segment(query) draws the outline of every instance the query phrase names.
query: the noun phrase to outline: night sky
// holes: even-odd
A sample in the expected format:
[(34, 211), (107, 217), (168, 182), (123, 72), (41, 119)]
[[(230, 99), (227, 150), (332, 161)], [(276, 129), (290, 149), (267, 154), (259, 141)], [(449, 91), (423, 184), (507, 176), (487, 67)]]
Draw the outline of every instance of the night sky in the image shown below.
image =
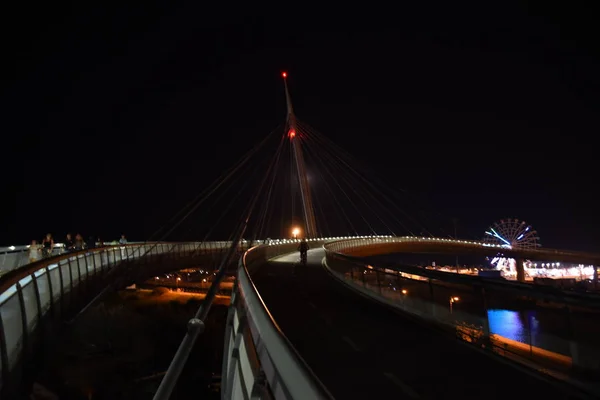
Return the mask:
[[(592, 15), (561, 10), (444, 10), (397, 14), (384, 20), (294, 17), (290, 14), (253, 16), (242, 11), (210, 13), (191, 2), (167, 7), (146, 4), (145, 8), (61, 8), (15, 9), (4, 15), (3, 44), (2, 119), (2, 199), (0, 245), (24, 244), (51, 231), (60, 240), (67, 231), (113, 239), (124, 233), (132, 240), (146, 240), (176, 212), (286, 118), (281, 71), (286, 70), (297, 116), (378, 173), (389, 186), (415, 195), (442, 229), (451, 230), (453, 217), (458, 219), (458, 236), (478, 239), (492, 222), (508, 216), (523, 219), (536, 228), (544, 246), (596, 251), (598, 240), (596, 137), (599, 131), (600, 57)], [(222, 221), (233, 226), (237, 216)]]

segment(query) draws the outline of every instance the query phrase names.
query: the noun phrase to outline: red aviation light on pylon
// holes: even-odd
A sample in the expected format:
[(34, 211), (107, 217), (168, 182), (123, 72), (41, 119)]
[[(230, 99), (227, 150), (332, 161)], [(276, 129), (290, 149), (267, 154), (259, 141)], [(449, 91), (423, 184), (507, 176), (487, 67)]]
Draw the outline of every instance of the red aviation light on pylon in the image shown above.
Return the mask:
[(295, 137), (296, 135), (296, 133), (294, 129), (290, 129), (288, 133), (288, 137), (291, 139)]
[(283, 78), (287, 78), (287, 72), (282, 72), (282, 76)]

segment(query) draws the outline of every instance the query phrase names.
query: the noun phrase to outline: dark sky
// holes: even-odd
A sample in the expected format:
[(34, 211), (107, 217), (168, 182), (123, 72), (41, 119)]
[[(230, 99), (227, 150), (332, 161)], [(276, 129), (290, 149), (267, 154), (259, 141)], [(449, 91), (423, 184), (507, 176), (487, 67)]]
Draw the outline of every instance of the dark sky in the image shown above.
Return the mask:
[(182, 2), (165, 8), (150, 4), (142, 8), (92, 8), (88, 5), (13, 10), (4, 13), (3, 52), (2, 113), (2, 199), (0, 245), (22, 244), (51, 231), (59, 240), (69, 230), (111, 239), (123, 232), (132, 240), (145, 240), (163, 223), (286, 118), (280, 71), (287, 70), (297, 115), (380, 174), (391, 187), (405, 189), (423, 199), (446, 228), (452, 217), (458, 218), (459, 235), (477, 239), (492, 222), (508, 216), (526, 220), (538, 230), (543, 246), (595, 250), (598, 242), (596, 139), (598, 130), (600, 60), (592, 14), (573, 10), (528, 10), (515, 8), (480, 10), (437, 9), (398, 13), (386, 18), (312, 18), (290, 14), (253, 16), (240, 9), (208, 12), (200, 4)]

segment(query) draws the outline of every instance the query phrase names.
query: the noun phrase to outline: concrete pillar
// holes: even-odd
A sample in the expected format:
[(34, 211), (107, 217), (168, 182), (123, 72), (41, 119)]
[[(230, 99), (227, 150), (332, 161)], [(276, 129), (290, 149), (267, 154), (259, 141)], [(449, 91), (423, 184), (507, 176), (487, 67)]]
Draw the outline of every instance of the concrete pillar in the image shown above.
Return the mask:
[(524, 260), (520, 258), (516, 258), (515, 261), (516, 273), (516, 277), (518, 282), (525, 282), (525, 281)]
[(593, 285), (594, 289), (598, 289), (598, 268), (595, 264), (593, 267)]

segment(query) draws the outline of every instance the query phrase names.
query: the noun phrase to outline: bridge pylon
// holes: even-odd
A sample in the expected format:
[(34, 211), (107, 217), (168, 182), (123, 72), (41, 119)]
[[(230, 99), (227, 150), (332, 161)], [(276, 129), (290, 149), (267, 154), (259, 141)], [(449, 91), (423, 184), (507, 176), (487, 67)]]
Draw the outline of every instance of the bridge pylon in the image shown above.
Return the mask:
[(285, 71), (282, 75), (284, 82), (287, 106), (287, 110), (286, 133), (291, 143), (302, 200), (302, 204), (305, 228), (305, 238), (317, 238), (318, 234), (315, 215), (311, 193), (302, 150), (302, 140), (305, 139), (297, 127), (297, 121), (293, 109), (287, 83), (287, 74)]

